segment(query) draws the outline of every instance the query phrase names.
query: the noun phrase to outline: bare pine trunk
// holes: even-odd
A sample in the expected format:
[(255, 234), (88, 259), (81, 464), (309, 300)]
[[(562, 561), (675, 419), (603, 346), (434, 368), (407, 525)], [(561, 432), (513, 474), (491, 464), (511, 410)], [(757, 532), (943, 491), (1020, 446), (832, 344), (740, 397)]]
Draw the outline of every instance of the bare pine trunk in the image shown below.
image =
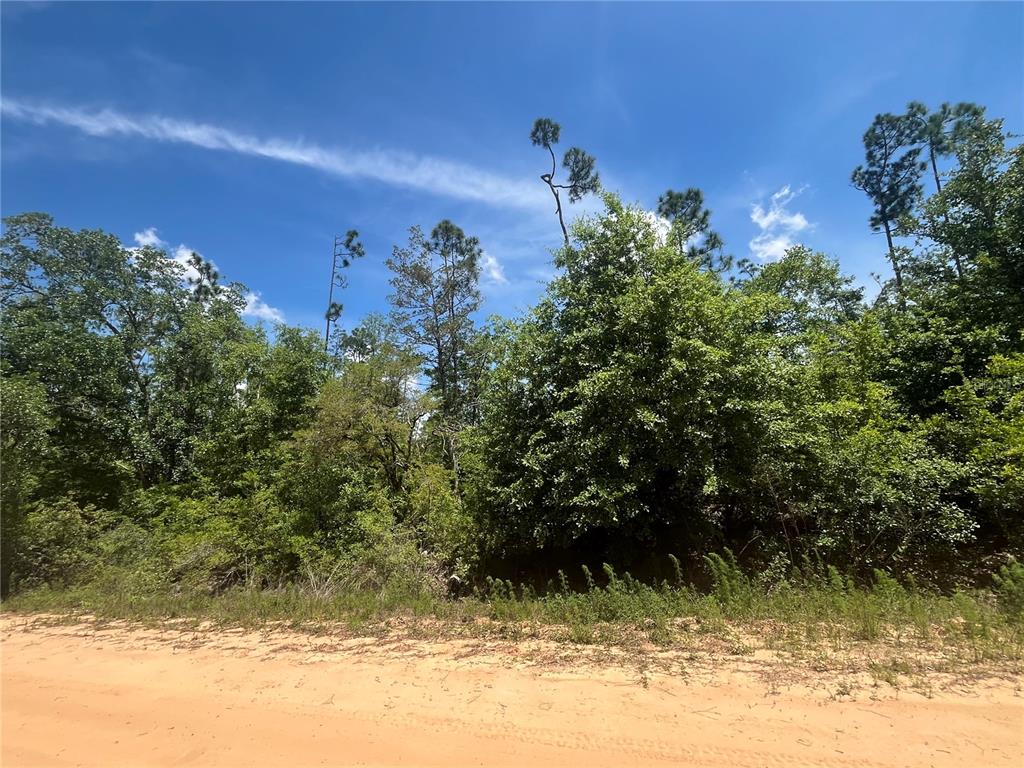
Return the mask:
[(890, 261), (893, 268), (896, 281), (897, 291), (901, 308), (905, 308), (905, 297), (903, 285), (902, 270), (898, 257), (896, 253), (889, 222), (886, 219), (883, 223), (887, 241)]

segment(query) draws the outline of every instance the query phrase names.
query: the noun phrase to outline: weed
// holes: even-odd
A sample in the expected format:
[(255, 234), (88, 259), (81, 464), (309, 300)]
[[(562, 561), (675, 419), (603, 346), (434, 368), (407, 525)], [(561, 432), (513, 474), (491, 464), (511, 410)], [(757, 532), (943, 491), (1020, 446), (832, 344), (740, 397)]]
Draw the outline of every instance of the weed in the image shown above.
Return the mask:
[[(955, 665), (1024, 659), (1024, 618), (1017, 609), (1023, 567), (1013, 562), (999, 571), (996, 592), (962, 591), (947, 595), (904, 584), (878, 571), (870, 585), (860, 587), (833, 569), (784, 581), (746, 576), (729, 552), (706, 560), (712, 575), (712, 590), (706, 595), (681, 582), (682, 570), (675, 558), (676, 583), (646, 584), (605, 564), (603, 585), (584, 567), (585, 590), (573, 592), (564, 573), (559, 573), (554, 588), (538, 594), (531, 587), (491, 578), (469, 597), (455, 598), (420, 589), (403, 580), (369, 590), (337, 585), (345, 580), (330, 571), (314, 585), (261, 589), (239, 586), (218, 593), (156, 584), (112, 573), (87, 583), (56, 589), (44, 586), (15, 596), (2, 604), (7, 611), (61, 614), (89, 613), (101, 619), (209, 621), (221, 626), (258, 626), (285, 621), (296, 626), (333, 625), (364, 633), (385, 631), (388, 620), (425, 621), (437, 632), (461, 634), (489, 633), (513, 642), (541, 634), (578, 644), (607, 644), (633, 647), (647, 642), (665, 648), (701, 647), (735, 655), (749, 655), (759, 647), (796, 655), (807, 652), (815, 664), (828, 666), (832, 659), (864, 645), (898, 650), (902, 659), (908, 646), (928, 650), (930, 663)], [(900, 676), (920, 671), (884, 660), (870, 667), (876, 679), (896, 686)]]

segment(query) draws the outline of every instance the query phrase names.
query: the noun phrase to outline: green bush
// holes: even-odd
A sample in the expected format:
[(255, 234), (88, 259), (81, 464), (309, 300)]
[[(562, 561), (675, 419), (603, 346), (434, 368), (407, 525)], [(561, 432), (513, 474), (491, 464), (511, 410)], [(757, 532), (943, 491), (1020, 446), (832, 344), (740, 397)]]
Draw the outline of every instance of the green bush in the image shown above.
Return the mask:
[(19, 585), (24, 587), (42, 584), (67, 586), (85, 572), (96, 556), (94, 545), (95, 531), (91, 524), (96, 510), (91, 507), (81, 507), (73, 501), (65, 498), (51, 503), (38, 503), (32, 506), (25, 518), (16, 553), (16, 572)]
[(1024, 565), (1012, 557), (1008, 563), (1000, 567), (999, 571), (993, 575), (994, 588), (998, 603), (1001, 609), (1014, 620), (1024, 623)]
[(465, 505), (454, 492), (452, 473), (435, 464), (429, 464), (422, 468), (413, 481), (413, 486), (409, 499), (409, 521), (418, 533), (425, 550), (451, 570), (451, 574), (463, 580), (468, 577), (477, 559), (477, 546), (480, 536), (475, 519)]

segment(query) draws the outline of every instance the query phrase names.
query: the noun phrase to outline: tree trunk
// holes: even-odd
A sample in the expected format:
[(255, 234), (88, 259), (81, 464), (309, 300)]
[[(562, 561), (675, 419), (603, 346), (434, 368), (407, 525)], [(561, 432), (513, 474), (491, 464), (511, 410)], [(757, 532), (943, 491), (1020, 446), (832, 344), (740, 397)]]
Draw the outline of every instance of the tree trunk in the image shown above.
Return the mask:
[[(939, 174), (937, 168), (937, 160), (934, 148), (929, 142), (929, 153), (931, 166), (933, 171), (933, 175), (936, 187), (937, 193), (942, 193), (942, 187)], [(962, 280), (964, 273), (962, 263), (958, 254), (953, 250), (952, 255), (958, 278)], [(943, 213), (943, 218), (948, 225), (948, 216)]]
[(929, 143), (929, 150), (930, 158), (934, 179), (936, 184), (937, 192), (941, 193), (942, 189), (939, 174), (937, 168), (937, 164), (936, 157), (933, 146)]
[(460, 491), (460, 476), (459, 453), (456, 445), (457, 437), (457, 433), (453, 431), (450, 436), (450, 455), (454, 479), (454, 492), (457, 498), (461, 498)]
[(330, 314), (333, 307), (333, 289), (335, 284), (335, 280), (337, 264), (337, 253), (335, 252), (332, 258), (332, 269), (329, 293), (329, 299), (328, 308), (326, 316), (326, 322), (324, 347), (325, 354), (328, 350), (331, 322), (331, 318)]
[(570, 242), (568, 232), (564, 220), (559, 194), (554, 185), (554, 177), (557, 167), (556, 159), (553, 151), (549, 145), (547, 147), (552, 160), (552, 168), (550, 174), (544, 174), (541, 177), (548, 185), (553, 195), (556, 205), (556, 211), (563, 235), (565, 246), (569, 248)]
[(886, 235), (890, 259), (894, 272), (899, 300), (900, 307), (905, 309), (905, 298), (902, 275), (902, 269), (897, 256), (892, 236), (891, 228), (888, 220), (883, 220), (884, 230)]

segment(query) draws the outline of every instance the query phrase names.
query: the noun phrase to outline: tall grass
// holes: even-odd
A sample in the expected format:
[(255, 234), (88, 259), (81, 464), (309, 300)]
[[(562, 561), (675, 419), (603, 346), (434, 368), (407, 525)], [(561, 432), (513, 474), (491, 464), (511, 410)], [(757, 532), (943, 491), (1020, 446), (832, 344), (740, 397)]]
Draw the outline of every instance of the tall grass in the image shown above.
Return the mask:
[(712, 586), (704, 593), (683, 582), (677, 560), (675, 580), (648, 585), (605, 564), (600, 581), (584, 566), (585, 590), (572, 590), (564, 572), (540, 594), (528, 586), (491, 578), (469, 597), (451, 598), (405, 584), (372, 591), (337, 590), (330, 593), (296, 584), (272, 590), (237, 588), (219, 594), (135, 586), (130, 578), (111, 577), (64, 589), (41, 588), (12, 597), (2, 605), (8, 612), (87, 613), (98, 617), (144, 621), (180, 619), (238, 626), (257, 626), (275, 621), (297, 626), (346, 627), (354, 631), (380, 632), (389, 619), (428, 623), (436, 634), (498, 632), (507, 637), (523, 636), (520, 627), (533, 627), (546, 637), (581, 643), (643, 642), (663, 646), (694, 642), (694, 637), (736, 639), (739, 635), (760, 647), (782, 649), (873, 643), (954, 651), (962, 661), (1024, 660), (1024, 614), (1020, 607), (1024, 569), (1015, 563), (1001, 572), (995, 590), (958, 591), (949, 595), (903, 583), (880, 571), (868, 585), (858, 585), (834, 569), (767, 582), (762, 575), (752, 577), (740, 569), (730, 553), (706, 557)]

